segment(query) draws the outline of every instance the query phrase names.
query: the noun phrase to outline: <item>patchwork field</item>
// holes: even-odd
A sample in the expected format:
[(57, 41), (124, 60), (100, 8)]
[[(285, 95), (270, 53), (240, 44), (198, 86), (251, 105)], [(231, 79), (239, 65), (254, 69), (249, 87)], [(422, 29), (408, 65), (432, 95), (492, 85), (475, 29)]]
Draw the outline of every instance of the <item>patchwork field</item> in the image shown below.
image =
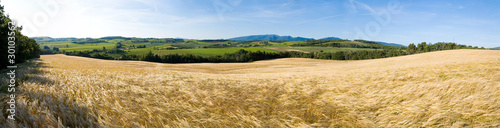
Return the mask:
[(145, 55), (150, 51), (151, 51), (155, 54), (161, 55), (174, 54), (190, 54), (202, 56), (210, 56), (223, 55), (227, 53), (232, 53), (236, 52), (241, 49), (243, 49), (247, 51), (251, 51), (253, 52), (260, 51), (271, 52), (275, 52), (277, 51), (261, 48), (257, 48), (252, 47), (248, 48), (218, 48), (198, 49), (185, 49), (165, 50), (152, 50), (152, 48), (150, 48), (134, 49), (130, 50), (129, 54), (144, 55)]
[[(340, 61), (291, 58), (261, 61), (249, 63), (224, 63), (168, 64), (134, 61), (114, 61), (62, 55), (42, 55), (41, 59), (20, 65), (18, 78), (24, 80), (17, 89), (17, 109), (16, 122), (7, 121), (5, 112), (1, 111), (0, 127), (189, 127), (452, 127), (500, 127), (500, 50), (448, 50), (381, 59), (353, 61)], [(0, 102), (0, 108), (4, 111), (8, 104), (4, 102)], [(7, 101), (8, 96), (2, 91), (1, 101)]]

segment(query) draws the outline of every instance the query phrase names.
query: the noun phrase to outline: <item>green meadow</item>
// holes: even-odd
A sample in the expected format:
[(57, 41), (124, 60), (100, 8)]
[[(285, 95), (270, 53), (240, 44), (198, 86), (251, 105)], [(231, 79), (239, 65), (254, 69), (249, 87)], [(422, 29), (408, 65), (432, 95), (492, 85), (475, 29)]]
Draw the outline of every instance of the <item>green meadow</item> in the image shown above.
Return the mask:
[(249, 48), (210, 48), (190, 49), (185, 49), (165, 50), (155, 50), (152, 48), (132, 49), (128, 52), (129, 54), (144, 55), (151, 51), (155, 54), (161, 55), (174, 54), (190, 54), (204, 56), (210, 56), (223, 55), (227, 53), (233, 53), (241, 49), (243, 49), (247, 51), (251, 51), (253, 52), (257, 51), (268, 52), (276, 52), (278, 51), (268, 49), (253, 47)]
[[(150, 52), (160, 55), (177, 54), (185, 55), (189, 54), (202, 56), (205, 57), (223, 55), (227, 53), (234, 53), (241, 49), (254, 52), (257, 51), (272, 53), (287, 51), (294, 51), (306, 53), (320, 52), (327, 53), (332, 53), (342, 51), (354, 51), (365, 50), (369, 51), (379, 49), (384, 46), (378, 45), (374, 45), (369, 42), (345, 40), (326, 40), (304, 41), (242, 41), (220, 40), (200, 40), (184, 39), (162, 38), (109, 37), (97, 38), (56, 38), (40, 37), (35, 39), (40, 44), (42, 51), (53, 51), (55, 47), (59, 51), (55, 53), (67, 52), (90, 51), (107, 52), (109, 56), (116, 57), (123, 55), (136, 55), (143, 56)], [(113, 52), (117, 50), (122, 52)]]

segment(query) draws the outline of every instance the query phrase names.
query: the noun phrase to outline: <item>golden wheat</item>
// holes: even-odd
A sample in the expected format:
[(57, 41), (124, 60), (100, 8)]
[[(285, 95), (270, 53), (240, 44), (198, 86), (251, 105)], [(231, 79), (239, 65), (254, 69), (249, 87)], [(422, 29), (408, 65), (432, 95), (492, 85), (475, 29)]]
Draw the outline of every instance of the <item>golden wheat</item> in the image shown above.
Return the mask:
[[(17, 109), (16, 122), (7, 120), (5, 116), (0, 117), (1, 127), (190, 127), (442, 127), (500, 127), (500, 51), (486, 50), (450, 50), (398, 57), (372, 60), (350, 61), (335, 61), (292, 58), (262, 61), (250, 63), (196, 64), (166, 64), (131, 61), (113, 61), (61, 55), (43, 55), (40, 61), (24, 64), (29, 67), (38, 64), (37, 68), (21, 68), (24, 81), (18, 88)], [(0, 114), (4, 115), (6, 104), (2, 102)], [(6, 94), (1, 94), (4, 101), (8, 100)]]

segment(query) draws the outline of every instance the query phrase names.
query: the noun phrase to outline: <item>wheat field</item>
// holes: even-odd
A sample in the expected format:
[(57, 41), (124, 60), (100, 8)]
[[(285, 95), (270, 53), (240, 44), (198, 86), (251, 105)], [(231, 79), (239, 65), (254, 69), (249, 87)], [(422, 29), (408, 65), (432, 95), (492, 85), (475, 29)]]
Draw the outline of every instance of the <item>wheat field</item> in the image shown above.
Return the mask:
[[(448, 50), (382, 59), (351, 61), (340, 61), (291, 58), (260, 61), (249, 63), (230, 63), (168, 64), (133, 61), (113, 61), (61, 55), (43, 55), (40, 60), (34, 60), (20, 66), (19, 76), (23, 81), (17, 89), (17, 113), (15, 122), (6, 119), (6, 103), (1, 101), (0, 127), (160, 127), (382, 127), (500, 127), (500, 50)], [(7, 101), (7, 94), (1, 93), (2, 101)]]

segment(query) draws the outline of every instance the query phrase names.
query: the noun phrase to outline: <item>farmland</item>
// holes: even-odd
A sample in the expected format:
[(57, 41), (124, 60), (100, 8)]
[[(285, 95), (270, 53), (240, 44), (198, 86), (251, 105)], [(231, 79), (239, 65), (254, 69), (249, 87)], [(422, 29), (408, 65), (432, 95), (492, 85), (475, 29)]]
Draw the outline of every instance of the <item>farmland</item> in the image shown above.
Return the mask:
[[(227, 63), (167, 64), (137, 61), (104, 60), (62, 55), (42, 55), (40, 60), (34, 60), (20, 65), (19, 78), (23, 79), (18, 88), (17, 95), (18, 114), (15, 123), (8, 121), (4, 115), (0, 117), (0, 127), (164, 127), (445, 127), (449, 126), (460, 127), (500, 127), (500, 50), (447, 50), (381, 59), (346, 61), (324, 60), (297, 58), (290, 58), (260, 61), (249, 63)], [(9, 97), (5, 94), (1, 93), (2, 101)], [(0, 107), (5, 108), (7, 103), (1, 102)]]
[(144, 55), (148, 53), (149, 51), (153, 51), (154, 54), (162, 55), (175, 54), (190, 54), (204, 56), (211, 56), (222, 55), (228, 53), (233, 53), (241, 49), (254, 52), (256, 51), (275, 52), (277, 51), (261, 48), (257, 48), (252, 47), (248, 48), (217, 48), (197, 49), (185, 49), (165, 50), (153, 50), (153, 48), (135, 49), (130, 50), (129, 54)]
[[(35, 39), (39, 42), (40, 48), (46, 52), (53, 53), (58, 53), (84, 51), (99, 51), (103, 53), (107, 51), (110, 56), (118, 57), (122, 55), (137, 55), (141, 56), (145, 55), (151, 51), (153, 54), (160, 55), (179, 54), (184, 55), (191, 54), (206, 57), (223, 55), (229, 53), (233, 53), (241, 49), (253, 52), (259, 51), (271, 53), (286, 51), (297, 51), (306, 53), (317, 52), (330, 52), (368, 50), (374, 50), (374, 48), (369, 47), (369, 44), (357, 41), (341, 40), (323, 41), (319, 44), (306, 41), (242, 41), (220, 40), (200, 40), (178, 39), (166, 38), (162, 39), (158, 38), (139, 38), (117, 37), (89, 38), (62, 38), (36, 37)], [(125, 51), (120, 53), (113, 52), (116, 49)], [(340, 46), (327, 46), (333, 43), (336, 43)], [(352, 46), (368, 47), (367, 48), (357, 48)], [(57, 47), (57, 51), (53, 50)]]

